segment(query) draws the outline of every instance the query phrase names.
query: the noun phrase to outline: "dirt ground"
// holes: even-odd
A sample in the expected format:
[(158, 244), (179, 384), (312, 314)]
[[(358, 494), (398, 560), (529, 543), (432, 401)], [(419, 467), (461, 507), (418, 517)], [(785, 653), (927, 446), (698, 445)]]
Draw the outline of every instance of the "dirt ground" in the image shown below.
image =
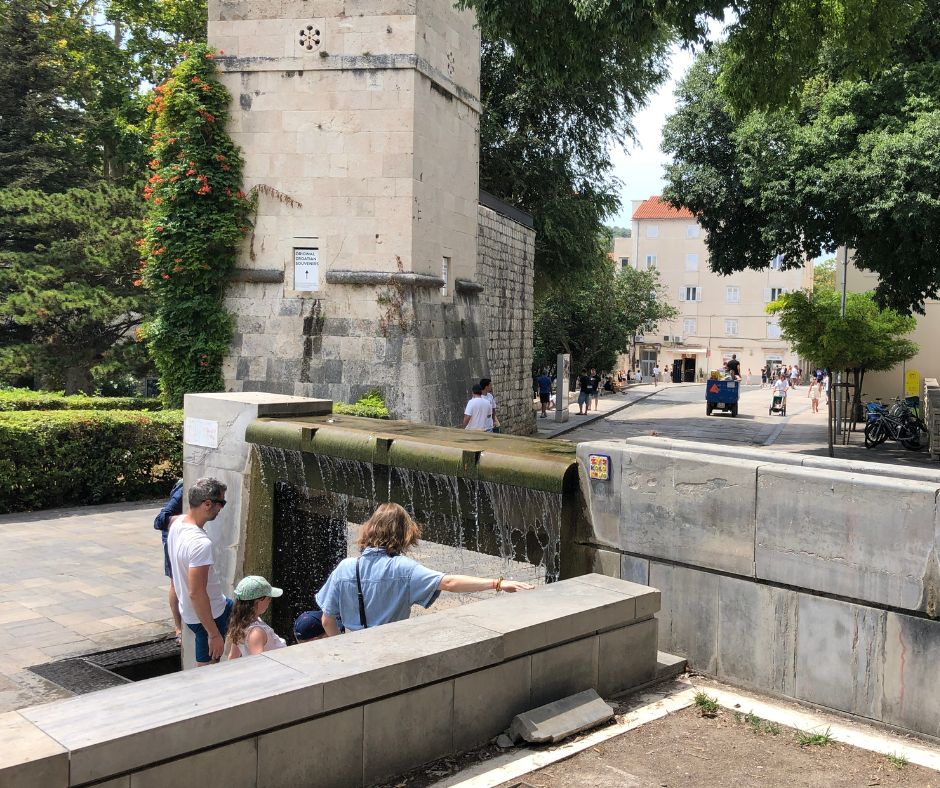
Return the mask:
[(576, 786), (631, 788), (690, 786), (705, 788), (786, 786), (790, 788), (837, 788), (863, 786), (907, 786), (921, 788), (940, 788), (940, 773), (835, 742), (800, 745), (799, 732), (723, 708), (715, 718), (703, 717), (694, 705), (637, 728), (584, 751), (571, 758), (509, 782), (502, 787), (565, 788)]

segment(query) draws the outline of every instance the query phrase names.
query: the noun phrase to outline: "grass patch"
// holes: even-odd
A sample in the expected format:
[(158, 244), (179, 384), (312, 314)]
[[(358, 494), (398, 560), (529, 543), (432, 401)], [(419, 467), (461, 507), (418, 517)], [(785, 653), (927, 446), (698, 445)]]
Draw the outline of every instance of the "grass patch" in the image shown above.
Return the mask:
[(780, 730), (779, 726), (775, 723), (761, 718), (751, 713), (744, 715), (744, 722), (756, 733), (773, 735), (775, 736), (779, 734)]
[(702, 717), (713, 718), (717, 716), (719, 711), (719, 705), (716, 699), (708, 695), (703, 691), (699, 691), (695, 696), (694, 703)]
[(801, 747), (810, 746), (824, 746), (831, 743), (832, 739), (829, 727), (823, 732), (815, 733), (808, 731), (797, 731), (797, 738), (798, 742)]
[(885, 755), (889, 763), (897, 769), (903, 769), (908, 763), (907, 757), (899, 753), (892, 753)]

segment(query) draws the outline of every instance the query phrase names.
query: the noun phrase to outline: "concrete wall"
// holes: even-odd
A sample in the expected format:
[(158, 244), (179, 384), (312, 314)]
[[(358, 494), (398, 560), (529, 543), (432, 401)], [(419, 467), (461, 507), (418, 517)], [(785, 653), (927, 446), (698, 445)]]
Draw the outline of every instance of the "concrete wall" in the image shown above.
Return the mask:
[[(659, 648), (688, 657), (692, 667), (725, 679), (931, 735), (940, 736), (940, 709), (932, 676), (935, 654), (940, 652), (940, 562), (940, 523), (937, 502), (940, 491), (940, 472), (898, 470), (908, 478), (892, 475), (894, 467), (724, 447), (712, 454), (712, 446), (652, 438), (579, 444), (578, 454), (595, 532), (586, 538), (602, 558), (594, 563), (617, 576), (657, 587), (663, 594)], [(593, 453), (611, 456), (611, 480), (587, 480), (588, 456)]]
[(504, 432), (520, 435), (534, 434), (536, 430), (532, 390), (533, 305), (535, 231), (489, 208), (479, 205), (478, 226), (479, 280), (483, 287), (484, 317), (487, 340), (486, 345), (489, 375), (494, 380), (494, 395), (497, 399), (498, 415)]
[(22, 788), (63, 788), (107, 781), (109, 788), (216, 785), (312, 788), (368, 785), (439, 757), (482, 744), (505, 729), (515, 714), (593, 687), (606, 697), (650, 680), (655, 675), (657, 591), (595, 574), (519, 594), (501, 596), (439, 613), (188, 672), (169, 675), (0, 716), (4, 745), (0, 750), (0, 785)]

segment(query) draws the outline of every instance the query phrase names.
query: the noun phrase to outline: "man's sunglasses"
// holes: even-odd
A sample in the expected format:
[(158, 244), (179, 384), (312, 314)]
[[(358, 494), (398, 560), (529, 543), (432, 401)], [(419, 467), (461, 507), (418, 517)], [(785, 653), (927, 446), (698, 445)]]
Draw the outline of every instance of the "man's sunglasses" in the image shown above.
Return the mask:
[(224, 508), (227, 502), (225, 499), (205, 499), (209, 502), (213, 504), (218, 504), (219, 506)]

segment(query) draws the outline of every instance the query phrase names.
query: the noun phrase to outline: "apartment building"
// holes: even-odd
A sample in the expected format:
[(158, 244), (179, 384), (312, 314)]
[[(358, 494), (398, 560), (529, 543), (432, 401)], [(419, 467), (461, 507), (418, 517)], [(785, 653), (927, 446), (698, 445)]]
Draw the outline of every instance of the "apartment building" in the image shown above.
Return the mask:
[(615, 245), (613, 256), (617, 263), (631, 265), (639, 270), (657, 269), (668, 300), (679, 312), (677, 319), (663, 322), (638, 338), (632, 361), (648, 376), (657, 363), (671, 371), (673, 380), (689, 382), (720, 368), (734, 353), (741, 363), (742, 374), (750, 373), (758, 381), (762, 365), (799, 363), (795, 353), (781, 337), (779, 323), (765, 311), (766, 305), (785, 292), (812, 286), (812, 267), (782, 271), (777, 260), (761, 271), (748, 270), (724, 277), (709, 270), (706, 235), (690, 211), (672, 208), (655, 195), (648, 199), (633, 202), (632, 236)]

